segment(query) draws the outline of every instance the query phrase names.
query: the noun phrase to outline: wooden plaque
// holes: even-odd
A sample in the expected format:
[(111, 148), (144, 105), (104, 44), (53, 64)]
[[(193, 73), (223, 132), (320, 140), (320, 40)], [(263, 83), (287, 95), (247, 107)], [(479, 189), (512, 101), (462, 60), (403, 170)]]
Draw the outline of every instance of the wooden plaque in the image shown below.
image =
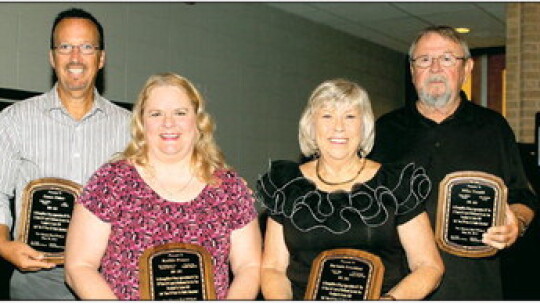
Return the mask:
[(32, 181), (28, 183), (23, 192), (22, 200), (21, 223), (17, 236), (17, 240), (26, 243), (33, 248), (37, 250), (45, 253), (45, 259), (50, 262), (58, 264), (63, 264), (64, 260), (64, 252), (67, 232), (75, 203), (82, 191), (82, 186), (74, 182), (68, 180), (57, 178), (43, 178)]
[(482, 243), (482, 235), (489, 227), (502, 225), (504, 221), (504, 205), (507, 199), (507, 188), (499, 177), (484, 172), (474, 171), (459, 171), (447, 175), (441, 182), (439, 186), (439, 192), (435, 236), (438, 245), (442, 250), (455, 255), (465, 257), (485, 257), (495, 255), (497, 249)]
[(204, 247), (193, 244), (171, 243), (149, 248), (145, 250), (139, 261), (140, 276), (140, 300), (212, 300), (216, 299), (213, 274), (212, 260), (210, 255)]
[(305, 296), (305, 300), (372, 300), (379, 299), (382, 285), (384, 270), (384, 265), (379, 257), (365, 251), (353, 249), (334, 249), (322, 252), (313, 262), (307, 287)]

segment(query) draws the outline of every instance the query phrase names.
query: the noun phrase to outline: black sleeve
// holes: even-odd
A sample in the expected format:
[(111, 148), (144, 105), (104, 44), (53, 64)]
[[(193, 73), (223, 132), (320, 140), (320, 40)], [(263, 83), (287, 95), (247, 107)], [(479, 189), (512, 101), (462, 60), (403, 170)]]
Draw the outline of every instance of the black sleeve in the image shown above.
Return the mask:
[(534, 194), (525, 174), (518, 146), (516, 142), (514, 133), (504, 118), (501, 127), (501, 131), (503, 139), (505, 162), (503, 162), (504, 170), (504, 181), (508, 189), (508, 203), (511, 204), (518, 203), (526, 205), (534, 211), (538, 209), (538, 203), (536, 195)]

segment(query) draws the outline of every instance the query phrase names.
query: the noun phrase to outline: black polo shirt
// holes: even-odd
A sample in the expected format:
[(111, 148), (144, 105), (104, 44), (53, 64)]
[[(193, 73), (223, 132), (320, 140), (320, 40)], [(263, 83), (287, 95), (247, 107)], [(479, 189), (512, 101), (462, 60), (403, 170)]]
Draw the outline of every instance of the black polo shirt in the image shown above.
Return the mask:
[[(477, 105), (467, 100), (463, 100), (453, 115), (440, 123), (427, 119), (419, 113), (414, 103), (384, 115), (376, 121), (375, 144), (370, 157), (382, 163), (401, 162), (414, 162), (424, 167), (433, 183), (433, 189), (425, 204), (433, 227), (435, 223), (439, 182), (450, 172), (468, 170), (481, 171), (499, 176), (505, 183), (508, 188), (508, 202), (525, 204), (535, 210), (536, 199), (529, 187), (523, 168), (514, 134), (503, 116), (496, 112)], [(446, 267), (446, 271), (441, 285), (431, 298), (435, 300), (502, 300), (502, 291), (500, 275), (500, 264), (498, 256), (487, 258), (464, 258), (441, 252)]]

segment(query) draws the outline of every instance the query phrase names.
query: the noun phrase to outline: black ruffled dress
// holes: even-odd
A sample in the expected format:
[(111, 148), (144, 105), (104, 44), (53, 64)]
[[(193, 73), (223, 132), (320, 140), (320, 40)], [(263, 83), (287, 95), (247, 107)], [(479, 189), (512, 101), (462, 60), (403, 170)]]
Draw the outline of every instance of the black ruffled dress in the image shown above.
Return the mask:
[(372, 179), (365, 183), (355, 185), (351, 192), (339, 191), (330, 193), (318, 190), (313, 182), (303, 176), (298, 163), (280, 160), (271, 162), (269, 170), (257, 182), (257, 196), (272, 219), (283, 225), (284, 237), (290, 256), (287, 275), (292, 284), (293, 299), (303, 299), (312, 262), (321, 251), (339, 248), (350, 248), (363, 250), (379, 256), (385, 267), (382, 292), (386, 292), (395, 285), (408, 273), (405, 254), (398, 237), (397, 226), (406, 223), (424, 211), (424, 201), (431, 189), (431, 184), (423, 168), (417, 167), (412, 163), (405, 166), (401, 164), (383, 165)]

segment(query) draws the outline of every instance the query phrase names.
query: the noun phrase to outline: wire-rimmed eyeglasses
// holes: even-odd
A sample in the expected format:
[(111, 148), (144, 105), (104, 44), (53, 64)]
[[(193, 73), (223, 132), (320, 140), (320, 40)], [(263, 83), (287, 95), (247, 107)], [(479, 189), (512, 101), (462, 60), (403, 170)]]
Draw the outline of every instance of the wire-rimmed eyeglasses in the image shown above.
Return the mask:
[(81, 54), (86, 55), (91, 55), (95, 53), (95, 51), (100, 49), (101, 48), (88, 43), (78, 44), (80, 45), (75, 45), (67, 43), (62, 43), (52, 48), (55, 50), (60, 54), (66, 55), (70, 54), (74, 50), (72, 49), (78, 48)]
[(438, 60), (439, 64), (444, 67), (451, 67), (455, 66), (456, 62), (459, 60), (465, 60), (469, 58), (464, 56), (462, 57), (458, 57), (450, 53), (444, 53), (444, 54), (437, 56), (425, 55), (419, 56), (415, 58), (411, 58), (410, 61), (415, 67), (420, 68), (428, 68), (432, 66), (434, 59)]

